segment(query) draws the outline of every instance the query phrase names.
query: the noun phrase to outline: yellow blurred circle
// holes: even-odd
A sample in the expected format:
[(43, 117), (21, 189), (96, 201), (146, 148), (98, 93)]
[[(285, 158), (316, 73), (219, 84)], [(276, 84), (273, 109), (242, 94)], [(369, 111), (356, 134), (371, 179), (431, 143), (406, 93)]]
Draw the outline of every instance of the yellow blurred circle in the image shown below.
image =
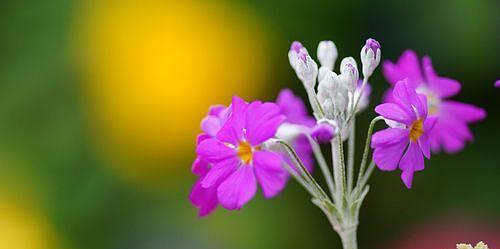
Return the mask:
[(55, 239), (51, 229), (43, 218), (39, 214), (13, 200), (2, 197), (0, 200), (0, 249), (55, 249)]
[(199, 122), (206, 112), (209, 105), (216, 103), (228, 104), (232, 95), (236, 94), (253, 98), (268, 80), (267, 36), (262, 24), (256, 17), (242, 8), (228, 2), (210, 1), (86, 1), (77, 16), (76, 35), (76, 57), (83, 70), (85, 100), (89, 106), (91, 122), (97, 143), (118, 172), (135, 180), (150, 182), (160, 180), (176, 167), (184, 171), (189, 168), (189, 160), (193, 158), (195, 136), (199, 129)]

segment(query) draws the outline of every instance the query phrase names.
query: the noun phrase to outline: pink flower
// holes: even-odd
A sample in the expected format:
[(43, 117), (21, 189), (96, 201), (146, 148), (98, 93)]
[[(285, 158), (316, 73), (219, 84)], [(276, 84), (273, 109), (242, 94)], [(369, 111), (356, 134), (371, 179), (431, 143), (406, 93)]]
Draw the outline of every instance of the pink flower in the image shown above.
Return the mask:
[(266, 198), (271, 198), (280, 192), (286, 184), (287, 174), (281, 167), (281, 157), (276, 153), (267, 150), (261, 145), (275, 135), (277, 129), (285, 118), (280, 113), (280, 109), (275, 103), (263, 103), (259, 101), (255, 101), (249, 104), (238, 97), (234, 97), (231, 107), (231, 112), (227, 120), (213, 138), (207, 138), (199, 143), (196, 151), (201, 160), (208, 161), (212, 166), (200, 182), (200, 187), (206, 189), (214, 187), (217, 194), (217, 200), (226, 209), (239, 209), (253, 198), (257, 190), (257, 183), (259, 183)]
[(401, 81), (396, 84), (392, 93), (393, 102), (379, 105), (374, 110), (386, 119), (391, 125), (391, 127), (381, 131), (376, 132), (372, 137), (371, 147), (374, 149), (373, 156), (373, 160), (380, 170), (391, 171), (398, 168), (402, 171), (401, 178), (407, 188), (411, 188), (414, 171), (420, 171), (424, 169), (424, 156), (429, 159), (430, 157), (430, 146), (429, 135), (436, 121), (436, 117), (428, 117), (427, 99), (425, 95), (417, 94), (414, 88), (406, 81)]
[[(476, 122), (485, 118), (486, 112), (481, 108), (465, 103), (454, 101), (448, 99), (459, 93), (461, 86), (458, 81), (448, 78), (442, 77), (437, 75), (433, 68), (431, 60), (428, 56), (423, 57), (422, 62), (422, 69), (415, 51), (407, 50), (402, 54), (397, 63), (393, 63), (389, 61), (384, 62), (383, 67), (383, 71), (386, 78), (393, 86), (397, 82), (406, 78), (410, 86), (416, 89), (417, 93), (426, 95), (428, 103), (430, 115), (437, 116), (438, 120), (430, 135), (430, 143), (433, 152), (438, 152), (442, 148), (448, 153), (452, 153), (457, 152), (463, 149), (467, 141), (471, 141), (474, 138), (468, 126), (471, 123)], [(386, 93), (385, 102), (392, 102), (390, 90)]]

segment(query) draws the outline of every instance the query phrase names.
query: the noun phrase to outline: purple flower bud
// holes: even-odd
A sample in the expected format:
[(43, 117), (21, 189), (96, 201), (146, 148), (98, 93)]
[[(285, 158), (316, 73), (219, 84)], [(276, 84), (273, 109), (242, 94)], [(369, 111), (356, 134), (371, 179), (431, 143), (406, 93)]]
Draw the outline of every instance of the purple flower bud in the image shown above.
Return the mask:
[(494, 83), (495, 87), (500, 88), (500, 79), (496, 80), (495, 85)]
[(303, 47), (303, 46), (300, 42), (296, 41), (294, 41), (291, 46), (290, 50), (294, 51), (298, 54)]
[(377, 50), (381, 48), (381, 47), (378, 41), (377, 41), (374, 39), (370, 38), (366, 40), (366, 52), (368, 52), (368, 49), (371, 49), (375, 55), (377, 54)]
[(318, 124), (312, 129), (311, 136), (317, 140), (321, 142), (327, 142), (332, 140), (335, 135), (335, 128), (330, 124), (326, 122), (324, 123), (320, 123)]

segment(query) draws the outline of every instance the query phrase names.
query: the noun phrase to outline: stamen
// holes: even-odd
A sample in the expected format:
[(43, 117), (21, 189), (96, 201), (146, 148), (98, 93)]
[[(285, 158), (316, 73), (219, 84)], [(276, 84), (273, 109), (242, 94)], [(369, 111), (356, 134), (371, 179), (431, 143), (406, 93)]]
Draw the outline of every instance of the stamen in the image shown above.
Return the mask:
[(419, 138), (423, 133), (423, 123), (422, 119), (419, 119), (413, 123), (410, 128), (410, 140), (413, 142), (417, 141)]
[(246, 141), (241, 141), (238, 146), (237, 150), (237, 154), (240, 158), (245, 164), (249, 164), (251, 162), (253, 155), (253, 149), (251, 145)]

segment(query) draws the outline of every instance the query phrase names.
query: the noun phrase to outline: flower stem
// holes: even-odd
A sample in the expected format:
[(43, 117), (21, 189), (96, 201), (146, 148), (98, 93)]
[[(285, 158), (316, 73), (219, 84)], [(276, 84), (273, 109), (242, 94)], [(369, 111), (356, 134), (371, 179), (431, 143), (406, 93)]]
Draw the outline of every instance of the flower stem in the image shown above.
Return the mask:
[(328, 187), (332, 198), (335, 198), (334, 185), (333, 179), (327, 163), (319, 146), (313, 138), (307, 134), (306, 135), (307, 139), (308, 139), (313, 151), (313, 153), (315, 156), (316, 160), (318, 163), (323, 174)]
[(329, 198), (328, 196), (308, 171), (304, 165), (300, 158), (295, 151), (292, 146), (291, 146), (285, 141), (280, 139), (276, 140), (285, 148), (297, 167), (298, 169), (304, 177), (305, 180), (312, 186), (316, 193), (315, 197), (316, 196), (318, 196), (324, 199), (328, 200)]
[(359, 172), (358, 175), (356, 188), (359, 192), (361, 190), (360, 183), (361, 180), (363, 176), (365, 168), (366, 168), (366, 164), (369, 152), (371, 138), (373, 131), (374, 126), (378, 121), (384, 119), (380, 116), (374, 118), (371, 122), (369, 126), (365, 143), (365, 146), (363, 154)]
[(354, 169), (355, 148), (355, 116), (350, 124), (350, 134), (348, 142), (348, 153), (347, 178), (348, 192), (351, 192), (353, 187)]
[(357, 226), (353, 226), (339, 232), (340, 237), (343, 245), (343, 249), (357, 249)]

